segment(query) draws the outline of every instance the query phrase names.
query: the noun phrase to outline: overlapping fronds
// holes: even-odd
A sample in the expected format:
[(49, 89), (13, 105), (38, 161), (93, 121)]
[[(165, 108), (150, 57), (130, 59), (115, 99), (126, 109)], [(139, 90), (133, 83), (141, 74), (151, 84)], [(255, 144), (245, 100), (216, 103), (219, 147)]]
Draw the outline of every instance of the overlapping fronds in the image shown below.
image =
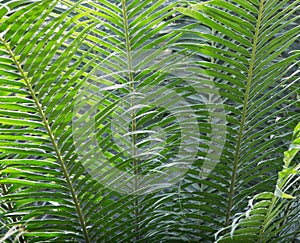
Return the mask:
[(235, 241), (258, 242), (296, 242), (299, 238), (299, 181), (300, 167), (298, 161), (293, 161), (300, 149), (299, 145), (300, 139), (300, 122), (296, 127), (294, 131), (293, 141), (288, 151), (284, 152), (284, 160), (283, 169), (278, 174), (278, 179), (276, 184), (276, 188), (274, 192), (264, 192), (257, 195), (249, 201), (249, 209), (246, 213), (239, 216), (235, 219), (232, 225), (230, 234), (220, 238), (217, 242), (231, 242)]
[[(263, 242), (274, 237), (294, 237), (298, 211), (294, 209), (295, 201), (286, 202), (278, 197), (295, 195), (295, 164), (286, 165), (280, 176), (275, 193), (277, 170), (281, 168), (281, 151), (288, 144), (291, 128), (299, 117), (294, 107), (298, 80), (296, 68), (298, 52), (282, 55), (298, 38), (300, 27), (294, 25), (300, 1), (275, 0), (227, 1), (213, 0), (195, 4), (161, 0), (156, 1), (64, 0), (22, 1), (0, 1), (0, 202), (0, 237), (6, 242), (77, 242), (213, 242), (217, 231), (219, 239), (225, 241), (231, 237), (244, 240), (245, 236)], [(246, 211), (249, 198), (259, 193), (253, 201), (246, 219), (237, 218), (238, 213)], [(282, 208), (288, 212), (288, 218), (280, 218)], [(192, 17), (193, 21), (183, 20), (183, 15)], [(252, 222), (261, 226), (252, 228)]]
[[(221, 161), (208, 180), (202, 181), (204, 190), (200, 197), (203, 204), (203, 226), (208, 218), (212, 224), (211, 228), (226, 227), (232, 224), (237, 214), (247, 207), (248, 198), (269, 188), (271, 194), (276, 180), (276, 171), (280, 165), (282, 147), (287, 146), (287, 142), (290, 136), (291, 124), (295, 124), (295, 120), (299, 120), (298, 113), (291, 116), (286, 116), (286, 112), (296, 103), (294, 88), (299, 81), (297, 67), (292, 65), (297, 61), (298, 54), (292, 52), (285, 58), (281, 55), (287, 48), (299, 38), (299, 26), (291, 25), (297, 18), (294, 14), (299, 8), (299, 1), (223, 1), (214, 0), (190, 5), (188, 8), (180, 8), (181, 12), (200, 21), (198, 23), (210, 27), (210, 32), (193, 32), (194, 34), (206, 39), (209, 44), (190, 45), (186, 44), (183, 45), (206, 56), (211, 59), (199, 62), (213, 79), (224, 99), (227, 108), (228, 134)], [(248, 229), (244, 229), (246, 233)]]

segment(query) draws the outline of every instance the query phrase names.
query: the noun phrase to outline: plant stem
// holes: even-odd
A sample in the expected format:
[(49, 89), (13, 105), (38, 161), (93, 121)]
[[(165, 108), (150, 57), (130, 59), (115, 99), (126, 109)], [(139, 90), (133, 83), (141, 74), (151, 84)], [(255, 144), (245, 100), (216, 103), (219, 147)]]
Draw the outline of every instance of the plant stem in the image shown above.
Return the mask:
[(36, 95), (26, 74), (18, 60), (12, 50), (6, 42), (1, 36), (0, 40), (3, 44), (11, 56), (19, 71), (28, 89), (30, 94), (33, 99), (36, 106), (41, 117), (43, 123), (50, 139), (59, 162), (63, 173), (70, 191), (78, 216), (84, 236), (86, 243), (90, 243), (91, 242), (87, 231), (86, 224), (81, 208), (79, 204), (75, 190), (72, 184), (70, 176), (67, 168), (64, 162), (64, 160), (61, 154), (57, 144), (53, 133), (49, 123), (41, 105)]
[[(139, 208), (139, 201), (138, 197), (136, 193), (139, 189), (138, 177), (139, 169), (138, 171), (137, 146), (137, 134), (135, 133), (137, 130), (137, 126), (136, 113), (135, 109), (132, 109), (131, 114), (131, 121), (132, 143), (132, 151), (134, 175), (134, 206), (135, 224), (136, 240), (140, 239), (140, 230), (139, 213), (140, 215)], [(131, 108), (134, 107), (136, 102), (134, 93), (135, 91), (134, 75), (133, 74), (134, 72), (132, 64), (132, 59), (131, 46), (129, 32), (129, 27), (127, 13), (126, 0), (122, 0), (122, 5), (124, 25), (125, 37), (125, 41), (127, 56), (127, 64), (129, 80), (130, 90), (130, 96)]]
[(229, 226), (231, 216), (231, 212), (233, 205), (234, 192), (236, 180), (236, 174), (237, 172), (240, 153), (243, 137), (244, 128), (246, 119), (248, 104), (251, 87), (252, 80), (254, 72), (256, 56), (258, 41), (259, 34), (260, 30), (262, 17), (264, 8), (264, 4), (265, 0), (261, 0), (260, 2), (259, 9), (255, 31), (251, 56), (247, 81), (245, 94), (244, 103), (240, 125), (238, 136), (238, 139), (236, 147), (234, 160), (233, 164), (233, 168), (230, 186), (229, 197), (229, 201), (227, 211), (226, 213), (225, 226)]

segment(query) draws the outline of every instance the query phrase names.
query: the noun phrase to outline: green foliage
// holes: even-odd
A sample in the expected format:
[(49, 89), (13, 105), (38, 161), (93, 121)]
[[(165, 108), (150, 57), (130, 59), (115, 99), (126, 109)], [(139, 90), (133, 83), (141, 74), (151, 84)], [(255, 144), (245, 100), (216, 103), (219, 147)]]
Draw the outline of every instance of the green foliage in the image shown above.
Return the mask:
[[(282, 155), (290, 143), (291, 131), (299, 120), (299, 110), (296, 103), (299, 84), (298, 63), (299, 51), (290, 51), (299, 38), (299, 1), (277, 0), (225, 1), (215, 0), (192, 3), (160, 0), (156, 1), (64, 0), (9, 0), (0, 2), (0, 242), (141, 242), (293, 242), (299, 240), (299, 168), (297, 153), (299, 149), (299, 124), (295, 130), (293, 143), (284, 155), (284, 164), (282, 169)], [(166, 174), (176, 174), (192, 162), (186, 174), (171, 183), (162, 181)], [(160, 174), (152, 180), (142, 183), (139, 174)]]
[(241, 216), (237, 217), (233, 222), (230, 234), (220, 237), (219, 242), (236, 242), (240, 240), (245, 240), (248, 242), (295, 242), (299, 233), (299, 180), (300, 168), (299, 163), (291, 163), (300, 149), (299, 143), (300, 141), (300, 122), (294, 130), (293, 142), (290, 146), (289, 150), (284, 153), (284, 160), (283, 169), (278, 174), (278, 178), (274, 193), (268, 192), (264, 192), (257, 195), (249, 201), (249, 210)]

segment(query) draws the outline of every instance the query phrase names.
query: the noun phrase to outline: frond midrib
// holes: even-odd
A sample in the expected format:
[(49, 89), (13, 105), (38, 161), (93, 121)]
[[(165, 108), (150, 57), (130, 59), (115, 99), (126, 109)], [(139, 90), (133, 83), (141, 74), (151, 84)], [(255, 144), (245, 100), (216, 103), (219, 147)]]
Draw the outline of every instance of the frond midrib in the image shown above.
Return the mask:
[(260, 2), (258, 15), (255, 29), (255, 33), (253, 41), (251, 57), (249, 68), (247, 81), (245, 95), (243, 105), (242, 115), (239, 130), (238, 137), (233, 164), (232, 176), (231, 178), (229, 194), (229, 199), (225, 222), (225, 226), (230, 225), (231, 211), (233, 204), (234, 193), (236, 180), (236, 174), (238, 169), (238, 165), (240, 153), (241, 146), (243, 141), (243, 137), (244, 127), (246, 120), (250, 94), (252, 81), (255, 65), (256, 56), (257, 52), (258, 39), (260, 31), (262, 17), (263, 17), (264, 4), (265, 0), (261, 0)]
[[(128, 16), (126, 4), (126, 0), (121, 0), (122, 4), (122, 9), (124, 26), (125, 38), (125, 45), (127, 57), (128, 72), (129, 84), (130, 92), (133, 93), (135, 92), (135, 88), (133, 72), (131, 46), (130, 36), (129, 29)], [(135, 226), (135, 230), (137, 235), (136, 237), (137, 241), (140, 237), (139, 233), (140, 229), (139, 214), (140, 214), (139, 209), (139, 202), (138, 197), (136, 194), (134, 197), (134, 208)], [(133, 161), (134, 175), (138, 175), (138, 166), (136, 156), (137, 158), (137, 151), (136, 147), (137, 141), (137, 135), (133, 133), (132, 142), (132, 151)], [(131, 116), (131, 120), (132, 132), (135, 132), (137, 128), (137, 122), (136, 113), (134, 109), (132, 109)], [(131, 103), (131, 107), (134, 107), (136, 101), (134, 95), (130, 95)], [(134, 181), (135, 179), (134, 186), (134, 191), (138, 190), (137, 178), (135, 176)]]
[(70, 191), (76, 210), (84, 236), (86, 243), (91, 243), (89, 236), (86, 226), (86, 222), (84, 217), (74, 188), (72, 184), (71, 179), (63, 158), (61, 154), (49, 123), (40, 103), (30, 83), (30, 81), (18, 60), (13, 51), (3, 37), (0, 36), (0, 40), (10, 55), (18, 69), (22, 77), (37, 108), (41, 119), (43, 123), (48, 134), (54, 149), (56, 155), (61, 167), (63, 173)]

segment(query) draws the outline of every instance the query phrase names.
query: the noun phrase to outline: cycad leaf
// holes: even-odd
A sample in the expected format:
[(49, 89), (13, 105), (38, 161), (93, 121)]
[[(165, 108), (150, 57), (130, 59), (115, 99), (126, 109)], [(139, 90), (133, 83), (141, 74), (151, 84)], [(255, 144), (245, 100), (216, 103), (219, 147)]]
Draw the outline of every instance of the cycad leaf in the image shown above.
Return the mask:
[[(292, 53), (286, 58), (282, 58), (282, 53), (298, 38), (299, 32), (298, 27), (290, 28), (288, 32), (283, 30), (299, 17), (293, 18), (294, 13), (299, 9), (299, 0), (292, 3), (285, 1), (224, 1), (213, 0), (192, 5), (187, 8), (179, 8), (180, 12), (198, 20), (200, 24), (205, 25), (211, 29), (211, 33), (201, 33), (195, 32), (195, 34), (207, 39), (208, 43), (197, 47), (193, 44), (181, 44), (179, 45), (201, 53), (211, 61), (208, 66), (208, 61), (200, 63), (209, 69), (209, 73), (226, 101), (228, 114), (227, 120), (230, 128), (228, 137), (221, 160), (220, 167), (215, 169), (215, 176), (228, 181), (229, 185), (224, 183), (222, 187), (227, 188), (222, 201), (228, 205), (223, 208), (226, 213), (225, 218), (218, 215), (220, 221), (224, 222), (224, 228), (227, 229), (235, 219), (234, 215), (239, 213), (241, 208), (245, 208), (248, 195), (263, 192), (266, 187), (273, 188), (276, 179), (268, 176), (276, 172), (275, 168), (279, 166), (280, 156), (273, 151), (279, 149), (279, 144), (287, 140), (290, 124), (294, 124), (298, 116), (290, 117), (279, 122), (284, 116), (283, 109), (288, 99), (292, 105), (293, 91), (290, 86), (295, 85), (298, 80), (290, 84), (288, 80), (292, 77), (295, 81), (297, 73), (291, 69), (292, 63), (296, 63), (298, 56)], [(264, 221), (258, 220), (254, 229), (250, 228), (239, 229), (238, 237), (231, 239), (227, 238), (229, 242), (248, 239), (252, 242), (256, 242), (258, 236), (257, 232), (259, 225)], [(211, 182), (219, 185), (222, 181), (211, 176)], [(282, 197), (291, 197), (283, 191), (276, 190)], [(206, 190), (219, 189), (216, 185), (211, 184)], [(203, 210), (208, 216), (211, 212)], [(226, 170), (226, 175), (220, 170)], [(279, 127), (283, 128), (279, 134)], [(214, 205), (213, 199), (210, 204)], [(209, 185), (206, 181), (202, 183)]]
[[(1, 177), (0, 236), (9, 242), (15, 240), (33, 242), (204, 242), (213, 241), (213, 234), (220, 230), (220, 240), (232, 242), (229, 231), (235, 242), (268, 242), (276, 237), (291, 236), (291, 228), (297, 220), (297, 211), (289, 209), (289, 218), (278, 217), (285, 204), (286, 197), (297, 196), (295, 192), (298, 167), (292, 160), (298, 151), (299, 144), (297, 138), (285, 158), (285, 167), (279, 174), (277, 189), (273, 194), (277, 170), (281, 166), (280, 155), (289, 138), (290, 128), (297, 118), (294, 97), (297, 91), (298, 73), (294, 72), (299, 52), (287, 54), (286, 50), (298, 39), (299, 28), (293, 24), (298, 20), (299, 1), (277, 0), (226, 1), (212, 0), (185, 7), (181, 1), (95, 0), (18, 1), (9, 0), (0, 2), (0, 169)], [(249, 197), (257, 194), (244, 218), (235, 216), (246, 209)], [(289, 200), (291, 208), (296, 205), (295, 200)], [(184, 18), (178, 11), (195, 19)]]

